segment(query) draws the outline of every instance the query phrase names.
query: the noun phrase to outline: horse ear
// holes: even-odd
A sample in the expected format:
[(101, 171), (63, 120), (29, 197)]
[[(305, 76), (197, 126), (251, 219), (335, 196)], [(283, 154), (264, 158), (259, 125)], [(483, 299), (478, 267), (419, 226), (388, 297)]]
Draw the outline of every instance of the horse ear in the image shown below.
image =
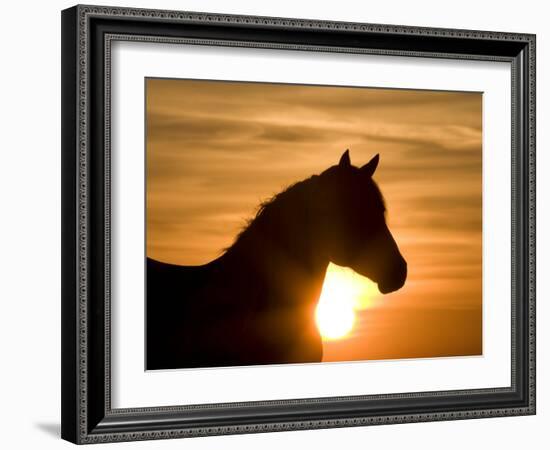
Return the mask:
[(339, 166), (342, 167), (350, 167), (351, 165), (351, 163), (349, 153), (349, 149), (346, 149), (346, 150), (341, 157), (339, 161)]
[(372, 158), (369, 162), (360, 168), (361, 173), (370, 177), (373, 175), (378, 165), (379, 161), (379, 154), (378, 154)]

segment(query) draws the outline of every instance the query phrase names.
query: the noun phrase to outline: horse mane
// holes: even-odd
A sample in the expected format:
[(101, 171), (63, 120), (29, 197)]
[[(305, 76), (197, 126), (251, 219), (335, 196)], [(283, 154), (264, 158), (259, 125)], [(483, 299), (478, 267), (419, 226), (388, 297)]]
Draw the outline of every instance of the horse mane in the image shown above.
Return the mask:
[(314, 175), (308, 178), (291, 184), (282, 191), (263, 201), (259, 204), (253, 217), (247, 220), (241, 231), (237, 234), (231, 246), (224, 249), (224, 251), (228, 251), (241, 242), (245, 237), (261, 228), (267, 221), (271, 220), (273, 213), (280, 208), (284, 208), (295, 202), (299, 195), (305, 192), (320, 175)]
[[(256, 232), (272, 220), (274, 211), (279, 211), (283, 208), (288, 208), (316, 182), (319, 177), (332, 171), (337, 170), (337, 166), (333, 166), (320, 175), (314, 175), (308, 178), (289, 185), (284, 190), (261, 202), (252, 218), (248, 219), (242, 229), (236, 236), (232, 244), (223, 250), (225, 252), (229, 251), (244, 240), (249, 235)], [(380, 203), (384, 216), (386, 213), (386, 203), (383, 195), (379, 187), (375, 181), (371, 179), (372, 196)]]

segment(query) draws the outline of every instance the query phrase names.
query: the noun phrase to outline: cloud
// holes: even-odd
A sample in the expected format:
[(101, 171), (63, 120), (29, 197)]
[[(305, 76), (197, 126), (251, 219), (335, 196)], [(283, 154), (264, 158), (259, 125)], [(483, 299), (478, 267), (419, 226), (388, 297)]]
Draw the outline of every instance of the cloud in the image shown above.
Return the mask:
[(469, 295), (467, 302), (479, 302), (480, 283), (481, 237), (481, 169), (482, 160), (481, 93), (467, 93), (243, 83), (213, 82), (151, 79), (147, 84), (147, 150), (148, 252), (155, 257), (182, 264), (206, 263), (233, 241), (235, 235), (253, 214), (260, 203), (294, 182), (320, 172), (336, 163), (345, 148), (351, 148), (352, 163), (361, 166), (377, 153), (381, 153), (381, 162), (375, 176), (387, 201), (390, 227), (409, 262), (411, 284), (408, 290), (393, 295), (395, 304), (408, 304), (428, 295), (429, 286), (438, 280), (441, 302), (451, 305), (461, 304), (461, 296)]

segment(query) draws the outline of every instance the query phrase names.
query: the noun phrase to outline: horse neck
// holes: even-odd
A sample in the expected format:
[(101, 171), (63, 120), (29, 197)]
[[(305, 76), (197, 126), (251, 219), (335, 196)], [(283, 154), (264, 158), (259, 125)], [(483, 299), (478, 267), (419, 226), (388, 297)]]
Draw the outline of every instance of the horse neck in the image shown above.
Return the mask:
[(237, 257), (271, 273), (280, 273), (281, 277), (288, 276), (291, 271), (294, 277), (313, 278), (323, 277), (329, 262), (323, 254), (315, 241), (315, 232), (308, 205), (308, 186), (301, 186), (287, 198), (284, 205), (270, 204), (266, 209), (241, 235), (227, 253), (227, 257)]

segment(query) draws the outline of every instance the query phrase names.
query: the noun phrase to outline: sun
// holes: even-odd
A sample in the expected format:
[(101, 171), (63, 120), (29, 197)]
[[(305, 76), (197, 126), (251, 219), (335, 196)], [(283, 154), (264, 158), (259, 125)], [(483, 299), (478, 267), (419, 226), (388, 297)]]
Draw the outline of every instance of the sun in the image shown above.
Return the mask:
[(376, 285), (348, 268), (338, 266), (331, 263), (328, 267), (321, 294), (316, 310), (316, 322), (323, 340), (332, 340), (344, 338), (350, 334), (356, 321), (356, 311), (371, 306), (377, 293)]

